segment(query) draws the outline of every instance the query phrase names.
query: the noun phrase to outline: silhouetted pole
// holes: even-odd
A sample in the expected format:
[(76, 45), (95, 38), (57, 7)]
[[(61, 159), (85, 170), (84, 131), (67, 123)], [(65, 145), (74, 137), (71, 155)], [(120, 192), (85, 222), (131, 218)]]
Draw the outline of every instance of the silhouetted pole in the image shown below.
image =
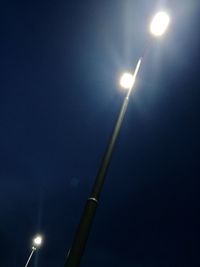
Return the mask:
[[(98, 172), (96, 178), (91, 194), (87, 201), (79, 224), (70, 250), (69, 250), (65, 264), (65, 267), (79, 267), (82, 255), (83, 255), (86, 244), (91, 228), (96, 211), (99, 201), (100, 196), (104, 182), (106, 174), (108, 169), (115, 144), (121, 128), (122, 124), (128, 105), (129, 101), (129, 97), (131, 93), (134, 84), (129, 88), (124, 100), (119, 114), (115, 125), (109, 142), (106, 149)], [(138, 72), (141, 64), (142, 58), (140, 58), (138, 62), (135, 70), (133, 76), (133, 81), (135, 81)]]

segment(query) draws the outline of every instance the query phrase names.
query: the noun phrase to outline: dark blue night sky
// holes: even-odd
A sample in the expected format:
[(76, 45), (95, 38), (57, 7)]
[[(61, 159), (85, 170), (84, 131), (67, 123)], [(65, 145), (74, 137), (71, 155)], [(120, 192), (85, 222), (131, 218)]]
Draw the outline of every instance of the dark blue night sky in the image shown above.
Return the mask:
[[(136, 83), (109, 170), (101, 199), (87, 247), (81, 267), (113, 266), (118, 267), (183, 267), (200, 266), (200, 217), (199, 213), (200, 199), (200, 172), (199, 168), (200, 150), (199, 100), (200, 96), (200, 62), (199, 57), (200, 37), (200, 0), (173, 0), (169, 1), (133, 0), (84, 0), (58, 0), (12, 1), (1, 1), (0, 10), (0, 72), (0, 209), (1, 213), (0, 228), (0, 267), (23, 267), (31, 250), (31, 239), (38, 231), (44, 235), (44, 245), (34, 256), (30, 266), (39, 267), (57, 267), (63, 265), (84, 205), (93, 184), (102, 156), (125, 94), (119, 87), (118, 82), (121, 73), (126, 70), (133, 70), (138, 59), (143, 53), (148, 43), (149, 47)], [(151, 40), (148, 30), (149, 20), (159, 8), (168, 9), (172, 19), (170, 27), (166, 35), (159, 40)]]

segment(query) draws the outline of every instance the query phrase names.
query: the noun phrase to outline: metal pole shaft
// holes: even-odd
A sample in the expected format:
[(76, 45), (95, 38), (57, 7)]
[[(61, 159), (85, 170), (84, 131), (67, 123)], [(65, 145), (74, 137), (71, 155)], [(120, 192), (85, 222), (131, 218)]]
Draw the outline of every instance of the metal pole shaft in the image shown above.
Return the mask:
[(25, 267), (27, 267), (32, 257), (32, 256), (36, 249), (34, 248), (32, 248), (32, 250), (27, 261), (25, 265)]
[[(121, 128), (124, 117), (128, 106), (129, 98), (130, 94), (132, 90), (132, 86), (128, 91), (126, 96), (124, 100), (119, 114), (115, 125), (110, 139), (106, 149), (99, 169), (96, 178), (91, 194), (87, 201), (74, 238), (71, 248), (68, 253), (67, 258), (65, 263), (65, 267), (79, 267), (80, 265), (81, 258), (84, 252), (93, 221), (96, 211), (98, 205), (99, 199), (105, 179), (106, 174), (110, 163), (114, 147)], [(133, 75), (133, 79), (135, 80), (141, 64), (141, 57), (137, 64), (135, 71)]]

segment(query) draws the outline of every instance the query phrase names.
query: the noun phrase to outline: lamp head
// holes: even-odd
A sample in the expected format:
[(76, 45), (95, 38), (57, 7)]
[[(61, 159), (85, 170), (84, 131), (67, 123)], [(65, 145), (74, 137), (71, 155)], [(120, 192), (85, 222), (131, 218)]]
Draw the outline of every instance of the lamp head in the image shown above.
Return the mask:
[(162, 11), (161, 11), (157, 13), (152, 20), (152, 21), (150, 25), (150, 31), (154, 36), (158, 37), (163, 35), (166, 31), (168, 27), (170, 22), (170, 18), (168, 14), (166, 12)]
[(42, 245), (43, 239), (41, 235), (37, 235), (33, 240), (33, 248), (36, 249), (40, 247)]
[(120, 81), (121, 88), (122, 87), (125, 89), (129, 89), (133, 87), (135, 80), (132, 74), (130, 73), (124, 73), (121, 78)]

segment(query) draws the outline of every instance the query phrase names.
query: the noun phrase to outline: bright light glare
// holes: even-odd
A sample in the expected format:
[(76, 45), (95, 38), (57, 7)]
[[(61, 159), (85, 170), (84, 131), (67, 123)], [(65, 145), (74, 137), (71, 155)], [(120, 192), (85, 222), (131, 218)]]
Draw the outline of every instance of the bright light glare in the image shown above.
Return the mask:
[(168, 14), (165, 12), (158, 12), (153, 19), (150, 26), (150, 30), (152, 34), (156, 36), (160, 36), (164, 34), (167, 29), (170, 22), (170, 18)]
[(33, 239), (33, 244), (35, 247), (39, 247), (42, 243), (43, 239), (42, 240), (42, 236), (38, 235)]
[(132, 87), (134, 84), (135, 80), (132, 74), (128, 73), (124, 73), (121, 78), (120, 80), (120, 84), (123, 88), (128, 89), (132, 88)]

